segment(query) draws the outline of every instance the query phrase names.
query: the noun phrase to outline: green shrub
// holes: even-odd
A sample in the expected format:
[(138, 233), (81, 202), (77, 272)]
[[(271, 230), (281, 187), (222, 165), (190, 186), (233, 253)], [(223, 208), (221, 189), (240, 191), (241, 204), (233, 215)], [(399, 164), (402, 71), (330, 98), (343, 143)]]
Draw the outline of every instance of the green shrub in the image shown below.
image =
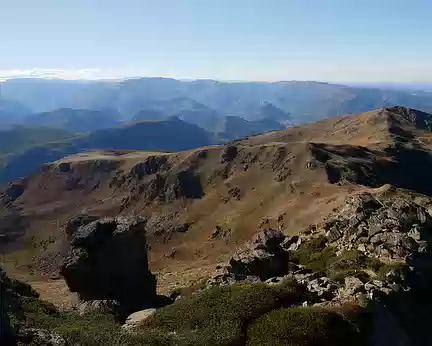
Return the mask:
[(244, 337), (243, 330), (246, 323), (272, 310), (282, 306), (301, 302), (306, 299), (306, 293), (303, 286), (292, 286), (285, 282), (285, 285), (270, 286), (263, 284), (238, 284), (230, 286), (212, 288), (199, 293), (193, 296), (178, 301), (172, 305), (160, 309), (152, 316), (144, 322), (140, 334), (151, 328), (156, 328), (168, 332), (176, 332), (177, 337), (186, 345), (228, 345), (239, 342)]
[(333, 247), (326, 246), (326, 239), (324, 236), (320, 236), (311, 240), (307, 243), (301, 244), (298, 250), (291, 252), (290, 256), (290, 260), (295, 263), (303, 265), (307, 268), (315, 272), (321, 272), (325, 273), (328, 265), (332, 259), (336, 256), (335, 252)]
[(334, 248), (329, 246), (325, 246), (325, 237), (321, 236), (307, 243), (301, 245), (297, 251), (290, 252), (290, 260), (295, 263), (302, 265), (313, 272), (319, 272), (335, 281), (343, 283), (346, 276), (354, 276), (365, 282), (370, 279), (369, 274), (364, 270), (370, 270), (377, 273), (384, 264), (377, 259), (369, 257), (357, 250), (344, 251), (341, 255), (337, 256)]
[(363, 270), (353, 269), (346, 269), (344, 270), (335, 272), (334, 274), (329, 277), (334, 281), (342, 284), (345, 282), (345, 278), (349, 276), (352, 276), (357, 278), (363, 282), (364, 283), (365, 283), (370, 280), (370, 275), (364, 271)]
[(306, 268), (311, 270), (314, 272), (322, 272), (323, 274), (327, 272), (327, 269), (329, 265), (334, 259), (336, 255), (334, 249), (331, 247), (327, 247), (320, 251), (321, 252), (312, 253), (309, 258), (304, 264)]
[(26, 317), (33, 315), (40, 315), (44, 316), (46, 315), (50, 316), (51, 315), (57, 315), (58, 312), (54, 305), (48, 302), (35, 297), (21, 297), (20, 302), (22, 309)]
[(279, 345), (299, 346), (308, 345), (321, 346), (356, 345), (360, 345), (359, 333), (353, 325), (337, 313), (315, 308), (293, 308), (283, 309), (283, 308), (271, 312), (257, 319), (248, 327), (247, 334), (247, 341), (246, 345), (270, 345), (268, 346)]
[[(368, 257), (361, 252), (357, 250), (344, 251), (340, 256), (333, 259), (333, 261), (329, 264), (327, 272), (328, 276), (337, 279), (337, 281), (347, 276), (355, 276), (364, 281), (368, 280), (368, 276), (364, 271), (366, 268), (375, 272), (384, 264), (377, 259)], [(344, 276), (342, 275), (347, 274)]]

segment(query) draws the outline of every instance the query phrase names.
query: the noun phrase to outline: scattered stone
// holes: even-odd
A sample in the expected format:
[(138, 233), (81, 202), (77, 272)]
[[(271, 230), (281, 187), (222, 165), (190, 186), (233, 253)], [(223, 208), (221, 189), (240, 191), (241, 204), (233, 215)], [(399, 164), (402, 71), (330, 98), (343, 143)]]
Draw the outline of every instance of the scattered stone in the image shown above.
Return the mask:
[(231, 228), (225, 229), (220, 226), (216, 226), (212, 233), (211, 238), (212, 239), (223, 239), (228, 238), (231, 236), (232, 232)]
[(17, 338), (21, 343), (24, 342), (28, 345), (35, 345), (56, 346), (66, 346), (66, 342), (64, 338), (63, 338), (58, 334), (54, 332), (46, 330), (33, 328), (24, 328), (26, 329), (21, 329), (19, 333)]
[(189, 229), (191, 225), (190, 223), (186, 223), (182, 224), (176, 227), (174, 227), (174, 232), (182, 233), (186, 233)]
[(91, 301), (80, 301), (77, 306), (77, 310), (80, 315), (83, 315), (95, 313), (109, 313), (113, 312), (120, 313), (121, 308), (119, 302), (114, 300), (93, 300)]
[(355, 295), (355, 294), (364, 290), (364, 284), (358, 278), (351, 276), (349, 276), (345, 278), (345, 284), (344, 293), (347, 295)]
[(267, 279), (265, 282), (266, 284), (271, 285), (279, 284), (283, 279), (283, 277), (272, 277), (274, 278)]
[[(283, 242), (280, 245), (283, 249), (288, 250), (294, 251), (297, 249), (294, 249), (293, 245), (297, 245), (297, 244), (299, 240), (299, 236), (295, 235), (297, 236), (285, 237), (285, 238)], [(298, 249), (298, 246), (297, 247)]]
[(330, 300), (336, 295), (337, 285), (331, 282), (329, 278), (325, 277), (322, 277), (311, 280), (307, 285), (307, 288), (310, 292), (315, 293), (319, 296), (318, 297), (326, 300)]
[(155, 314), (156, 310), (157, 309), (147, 309), (139, 311), (133, 313), (128, 316), (125, 322), (122, 326), (122, 328), (128, 330), (133, 329), (139, 326), (143, 321), (147, 319), (151, 316)]

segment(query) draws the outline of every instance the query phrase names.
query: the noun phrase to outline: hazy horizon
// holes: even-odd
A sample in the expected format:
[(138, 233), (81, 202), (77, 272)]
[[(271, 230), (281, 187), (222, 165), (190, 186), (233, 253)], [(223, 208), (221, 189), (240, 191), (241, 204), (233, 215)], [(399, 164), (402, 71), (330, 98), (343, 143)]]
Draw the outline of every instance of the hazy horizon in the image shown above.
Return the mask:
[(216, 1), (189, 0), (175, 1), (127, 0), (120, 2), (112, 0), (67, 0), (60, 2), (52, 0), (15, 0), (0, 0), (0, 41), (3, 49), (0, 58), (0, 79), (31, 77), (70, 79), (111, 79), (141, 77), (163, 77), (181, 79), (211, 79), (225, 81), (267, 81), (305, 80), (344, 84), (351, 83), (432, 83), (432, 49), (427, 43), (432, 32), (432, 2), (425, 0), (394, 0), (351, 2), (344, 0), (312, 1), (288, 0), (262, 1), (258, 0)]

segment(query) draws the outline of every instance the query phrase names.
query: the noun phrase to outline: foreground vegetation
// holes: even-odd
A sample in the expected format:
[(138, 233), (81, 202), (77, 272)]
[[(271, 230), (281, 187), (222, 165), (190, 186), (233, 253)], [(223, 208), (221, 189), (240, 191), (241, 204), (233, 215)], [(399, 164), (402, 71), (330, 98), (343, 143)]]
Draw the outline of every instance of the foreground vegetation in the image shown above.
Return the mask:
[[(92, 314), (81, 316), (74, 312), (59, 312), (49, 303), (43, 301), (33, 295), (22, 295), (19, 299), (23, 316), (17, 319), (17, 323), (30, 327), (45, 329), (60, 334), (71, 345), (95, 346), (100, 345), (258, 345), (342, 345), (360, 343), (361, 333), (354, 323), (338, 312), (311, 307), (298, 307), (303, 301), (313, 299), (304, 287), (287, 280), (278, 285), (270, 286), (263, 284), (238, 284), (231, 286), (212, 288), (179, 300), (173, 304), (157, 310), (155, 314), (146, 320), (132, 332), (125, 332), (114, 315), (108, 314)], [(37, 340), (31, 343), (37, 345)]]

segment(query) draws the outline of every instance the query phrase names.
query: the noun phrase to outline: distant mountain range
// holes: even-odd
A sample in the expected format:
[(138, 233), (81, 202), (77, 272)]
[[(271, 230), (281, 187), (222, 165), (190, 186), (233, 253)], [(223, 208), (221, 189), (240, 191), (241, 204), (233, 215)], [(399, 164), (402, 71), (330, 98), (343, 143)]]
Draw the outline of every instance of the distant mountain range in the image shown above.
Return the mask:
[(339, 115), (358, 113), (382, 107), (402, 105), (430, 112), (432, 111), (432, 93), (408, 90), (397, 90), (390, 88), (370, 88), (313, 82), (299, 82), (293, 81), (269, 83), (259, 82), (222, 82), (210, 80), (183, 81), (165, 78), (142, 78), (122, 81), (76, 81), (29, 79), (16, 79), (7, 81), (2, 84), (2, 94), (4, 99), (18, 102), (35, 113), (52, 111), (61, 108), (100, 110), (111, 109), (119, 113), (120, 121), (130, 121), (139, 113), (144, 110), (160, 111), (164, 116), (169, 116), (184, 109), (200, 109), (200, 104), (223, 116), (238, 116), (249, 120), (256, 119), (262, 110), (263, 105), (271, 104), (282, 112), (277, 120), (286, 120), (284, 113), (290, 117), (290, 121), (296, 124), (306, 123)]
[(142, 78), (122, 81), (77, 81), (26, 79), (16, 79), (7, 81), (1, 84), (0, 115), (0, 155), (0, 183), (30, 174), (44, 163), (83, 151), (98, 149), (141, 150), (168, 150), (175, 151), (195, 148), (212, 144), (220, 144), (257, 134), (279, 130), (292, 126), (344, 114), (357, 113), (399, 104), (432, 113), (432, 93), (421, 91), (369, 88), (313, 82), (232, 83), (207, 80), (185, 81), (162, 78)]
[(68, 131), (76, 133), (87, 133), (121, 125), (121, 121), (119, 121), (119, 115), (117, 112), (110, 110), (85, 110), (77, 109), (64, 108), (53, 111), (34, 114), (30, 115), (21, 121), (28, 126), (42, 126), (68, 130)]

